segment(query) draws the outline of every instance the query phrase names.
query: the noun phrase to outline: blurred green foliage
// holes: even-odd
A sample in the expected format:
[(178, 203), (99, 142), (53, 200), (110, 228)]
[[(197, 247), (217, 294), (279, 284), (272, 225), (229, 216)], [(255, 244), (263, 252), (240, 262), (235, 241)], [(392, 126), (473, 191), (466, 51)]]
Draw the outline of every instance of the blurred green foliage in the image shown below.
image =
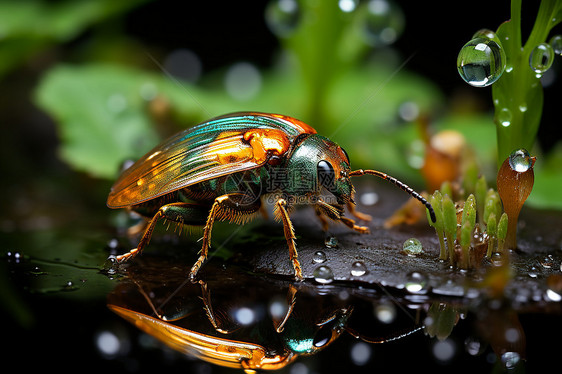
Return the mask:
[(61, 43), (70, 41), (90, 26), (105, 19), (123, 13), (147, 0), (114, 1), (110, 0), (90, 1), (86, 0), (53, 2), (35, 1), (3, 0), (0, 5), (0, 77), (8, 72), (19, 64), (25, 59), (38, 52)]
[[(484, 173), (493, 181), (497, 154), (492, 114), (476, 112), (455, 112), (435, 83), (408, 70), (408, 64), (415, 55), (401, 57), (378, 38), (381, 31), (390, 23), (398, 36), (404, 26), (403, 12), (392, 3), (391, 13), (375, 19), (367, 8), (369, 2), (358, 2), (355, 11), (343, 12), (336, 2), (301, 0), (297, 14), (280, 13), (273, 1), (267, 10), (265, 17), (281, 22), (276, 33), (282, 46), (277, 64), (260, 72), (260, 87), (258, 95), (242, 99), (231, 96), (223, 86), (227, 68), (207, 72), (196, 84), (180, 80), (166, 71), (151, 51), (122, 35), (97, 38), (70, 58), (62, 58), (41, 76), (35, 94), (35, 103), (55, 121), (60, 141), (59, 152), (62, 159), (75, 169), (103, 179), (114, 179), (123, 160), (139, 158), (163, 138), (180, 129), (228, 112), (247, 110), (283, 113), (301, 119), (344, 147), (351, 156), (353, 167), (376, 168), (390, 173), (415, 186), (424, 185), (418, 169), (423, 152), (419, 147), (420, 132), (415, 123), (420, 117), (431, 118), (431, 132), (450, 128), (460, 131), (475, 150)], [(60, 44), (70, 42), (94, 24), (126, 13), (144, 1), (125, 2), (97, 1), (60, 1), (53, 4), (36, 1), (0, 3), (0, 76), (35, 54)], [(536, 168), (536, 188), (527, 203), (562, 208), (562, 200), (554, 187), (562, 183), (562, 176), (554, 167), (561, 152), (555, 151), (552, 156), (540, 155)], [(419, 115), (409, 118), (398, 115), (405, 104), (410, 104)]]
[[(399, 106), (410, 101), (422, 113), (432, 112), (443, 105), (443, 98), (435, 85), (422, 77), (408, 72), (400, 65), (380, 59), (370, 63), (366, 57), (373, 47), (363, 40), (366, 8), (352, 14), (342, 12), (335, 3), (324, 4), (311, 1), (301, 1), (299, 27), (280, 37), (289, 62), (262, 73), (262, 84), (259, 94), (247, 100), (230, 97), (220, 82), (225, 71), (211, 73), (198, 85), (170, 77), (166, 71), (154, 72), (129, 66), (86, 62), (80, 65), (59, 65), (47, 73), (38, 88), (36, 96), (38, 104), (56, 120), (62, 141), (60, 151), (62, 158), (75, 168), (102, 178), (114, 178), (125, 158), (139, 158), (158, 142), (149, 102), (161, 99), (179, 127), (188, 127), (213, 116), (240, 110), (252, 110), (288, 114), (308, 122), (323, 134), (341, 143), (352, 156), (355, 167), (376, 167), (421, 180), (406, 158), (411, 142), (418, 137), (416, 128), (398, 117)], [(153, 57), (146, 54), (147, 61)]]

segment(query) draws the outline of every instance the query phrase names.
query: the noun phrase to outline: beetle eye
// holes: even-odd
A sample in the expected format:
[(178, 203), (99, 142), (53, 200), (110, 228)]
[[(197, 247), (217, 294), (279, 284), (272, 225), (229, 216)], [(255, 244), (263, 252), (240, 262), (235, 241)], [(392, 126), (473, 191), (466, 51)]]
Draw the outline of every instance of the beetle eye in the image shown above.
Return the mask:
[(334, 170), (332, 166), (329, 162), (323, 160), (318, 163), (317, 167), (318, 175), (318, 181), (320, 185), (326, 188), (331, 191), (333, 189), (335, 178), (335, 174)]

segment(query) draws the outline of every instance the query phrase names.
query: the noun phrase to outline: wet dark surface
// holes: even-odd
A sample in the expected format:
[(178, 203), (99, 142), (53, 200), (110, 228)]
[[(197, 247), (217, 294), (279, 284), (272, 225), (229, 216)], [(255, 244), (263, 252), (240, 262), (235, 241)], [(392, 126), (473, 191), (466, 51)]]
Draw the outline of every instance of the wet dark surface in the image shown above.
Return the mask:
[[(424, 223), (383, 229), (383, 221), (406, 200), (404, 193), (376, 184), (380, 202), (372, 206), (360, 206), (361, 211), (372, 214), (371, 233), (362, 235), (336, 225), (325, 235), (311, 208), (300, 209), (293, 214), (300, 260), (306, 281), (294, 282), (281, 224), (261, 218), (243, 227), (218, 223), (213, 234), (213, 249), (209, 260), (203, 267), (195, 285), (186, 277), (199, 249), (198, 233), (180, 236), (162, 225), (144, 254), (130, 262), (114, 268), (104, 266), (108, 255), (126, 252), (135, 242), (108, 225), (82, 226), (79, 219), (66, 227), (13, 231), (4, 235), (5, 255), (3, 263), (4, 314), (10, 339), (9, 356), (24, 368), (70, 370), (87, 365), (93, 369), (137, 372), (179, 369), (190, 372), (221, 372), (233, 370), (183, 355), (184, 350), (193, 353), (193, 344), (184, 344), (174, 350), (151, 335), (119, 316), (113, 304), (136, 316), (146, 316), (165, 325), (231, 342), (231, 346), (247, 342), (261, 347), (266, 357), (283, 356), (289, 363), (280, 372), (332, 372), (334, 368), (361, 371), (429, 367), (436, 371), (491, 371), (507, 367), (529, 372), (556, 365), (556, 345), (551, 338), (561, 335), (560, 230), (561, 214), (524, 209), (520, 232), (520, 251), (510, 253), (511, 276), (503, 293), (493, 290), (494, 276), (505, 282), (501, 267), (493, 260), (476, 270), (461, 272), (438, 260), (438, 242), (433, 230)], [(402, 243), (413, 236), (423, 244), (424, 253), (413, 257), (402, 252)], [(83, 220), (106, 216), (118, 221), (121, 213), (102, 210)], [(321, 266), (330, 268), (333, 278), (318, 272)], [(287, 313), (292, 294), (295, 302), (292, 313)], [(272, 304), (281, 308), (281, 315), (272, 311)], [(276, 330), (287, 315), (282, 333)], [(335, 238), (326, 246), (326, 236)]]

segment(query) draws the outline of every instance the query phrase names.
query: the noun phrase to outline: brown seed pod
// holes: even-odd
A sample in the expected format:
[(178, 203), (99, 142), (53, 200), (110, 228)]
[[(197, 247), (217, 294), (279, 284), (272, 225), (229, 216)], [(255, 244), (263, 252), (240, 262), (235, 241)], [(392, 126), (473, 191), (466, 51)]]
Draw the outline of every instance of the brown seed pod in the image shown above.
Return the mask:
[(518, 216), (522, 207), (532, 190), (534, 182), (534, 174), (533, 167), (537, 157), (530, 156), (526, 149), (520, 149), (513, 152), (503, 163), (497, 175), (497, 189), (503, 204), (503, 207), (508, 217), (508, 229), (505, 244), (505, 248), (515, 249), (517, 245), (516, 233)]

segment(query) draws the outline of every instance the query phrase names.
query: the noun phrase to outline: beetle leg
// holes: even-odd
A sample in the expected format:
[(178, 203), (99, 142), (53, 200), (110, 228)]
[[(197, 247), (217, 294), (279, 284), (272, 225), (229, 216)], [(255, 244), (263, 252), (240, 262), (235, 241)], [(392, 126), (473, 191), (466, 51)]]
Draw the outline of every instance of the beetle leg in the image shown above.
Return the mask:
[(161, 207), (149, 222), (145, 230), (143, 235), (136, 248), (131, 249), (130, 251), (124, 254), (116, 256), (116, 260), (119, 262), (125, 261), (135, 256), (142, 251), (142, 250), (149, 242), (151, 237), (154, 230), (155, 225), (162, 216), (163, 214)]
[(368, 214), (363, 213), (356, 210), (356, 205), (350, 202), (348, 202), (347, 205), (347, 207), (350, 213), (351, 214), (356, 218), (359, 220), (367, 221), (371, 221), (372, 219), (372, 217)]
[(317, 206), (321, 211), (321, 212), (325, 214), (330, 218), (334, 220), (338, 220), (350, 228), (361, 233), (368, 233), (369, 231), (368, 227), (356, 225), (354, 220), (343, 216), (342, 212), (338, 208), (331, 205), (325, 202), (319, 198), (317, 201)]
[(210, 247), (212, 227), (216, 217), (221, 205), (224, 201), (228, 199), (228, 195), (223, 195), (216, 198), (212, 206), (210, 211), (205, 225), (204, 230), (202, 241), (203, 241), (202, 247), (199, 258), (196, 262), (192, 267), (190, 271), (190, 280), (195, 283), (195, 278), (200, 268), (207, 257), (209, 248)]
[(207, 220), (205, 224), (202, 240), (203, 243), (199, 258), (190, 270), (190, 280), (194, 283), (197, 274), (207, 257), (210, 246), (212, 229), (215, 220), (230, 220), (238, 223), (242, 223), (260, 208), (261, 200), (257, 199), (251, 203), (247, 202), (248, 195), (240, 193), (234, 193), (219, 196), (215, 199), (208, 214)]
[(277, 333), (283, 332), (286, 323), (293, 311), (295, 306), (296, 300), (296, 296), (297, 290), (294, 285), (290, 285), (287, 294), (287, 300), (288, 306), (287, 311), (282, 319), (278, 322), (274, 320), (274, 326)]
[(231, 329), (233, 330), (228, 330), (223, 328), (223, 324), (215, 314), (212, 307), (211, 298), (211, 292), (208, 287), (206, 282), (202, 280), (198, 280), (201, 287), (202, 292), (202, 296), (201, 298), (204, 304), (204, 310), (210, 322), (217, 332), (224, 334), (229, 334), (239, 329), (240, 328)]
[(150, 240), (156, 224), (162, 217), (171, 221), (183, 223), (189, 223), (184, 219), (187, 217), (193, 218), (193, 224), (200, 224), (199, 219), (202, 210), (206, 209), (205, 207), (191, 203), (171, 203), (160, 207), (154, 216), (150, 219), (142, 236), (136, 248), (134, 248), (130, 251), (124, 254), (117, 256), (116, 259), (119, 262), (125, 261), (139, 254), (148, 244)]
[(325, 217), (322, 210), (316, 206), (315, 205), (315, 209), (316, 215), (320, 222), (322, 226), (322, 230), (325, 232), (327, 232), (329, 228), (329, 223), (327, 219)]
[(284, 232), (287, 242), (289, 249), (290, 258), (292, 262), (295, 273), (296, 280), (301, 281), (303, 280), (302, 272), (296, 248), (295, 239), (294, 228), (290, 220), (288, 212), (286, 208), (287, 203), (284, 199), (280, 198), (276, 203), (275, 207), (276, 211), (276, 215), (280, 217), (283, 223)]

